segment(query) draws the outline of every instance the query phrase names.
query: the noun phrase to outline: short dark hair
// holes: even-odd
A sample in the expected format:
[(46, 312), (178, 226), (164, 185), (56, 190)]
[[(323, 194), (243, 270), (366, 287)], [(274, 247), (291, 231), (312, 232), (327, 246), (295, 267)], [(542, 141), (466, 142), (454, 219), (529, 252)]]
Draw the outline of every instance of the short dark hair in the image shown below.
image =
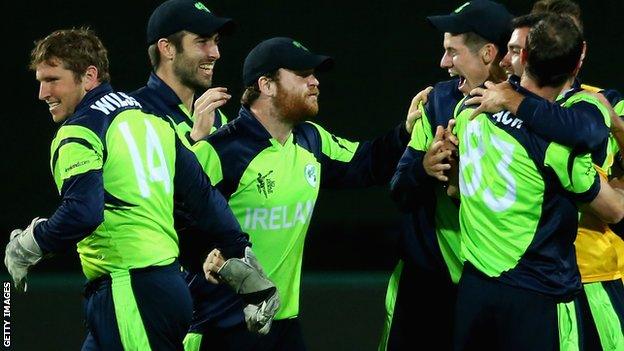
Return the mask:
[[(148, 48), (148, 56), (153, 70), (156, 70), (160, 64), (161, 60), (161, 56), (158, 47), (158, 42), (151, 44)], [(184, 36), (185, 32), (183, 31), (179, 31), (166, 37), (167, 40), (172, 43), (172, 44), (179, 53), (183, 52), (182, 40)]]
[(522, 28), (526, 27), (531, 28), (536, 25), (539, 21), (543, 19), (545, 15), (544, 13), (532, 13), (530, 14), (529, 14), (517, 17), (512, 20), (512, 28), (516, 29), (518, 28)]
[(571, 17), (577, 22), (579, 26), (581, 31), (583, 31), (583, 26), (581, 18), (581, 10), (579, 5), (573, 1), (569, 0), (538, 0), (533, 6), (531, 13), (552, 13)]
[[(257, 81), (253, 85), (247, 86), (241, 97), (240, 101), (242, 106), (248, 107), (256, 100), (257, 100), (260, 95), (260, 90)], [(279, 79), (279, 70), (276, 70), (263, 75), (263, 76), (275, 81), (275, 80)]]
[(89, 66), (95, 66), (98, 71), (98, 78), (99, 82), (110, 82), (109, 63), (106, 49), (101, 41), (93, 31), (86, 27), (70, 29), (57, 30), (42, 39), (35, 42), (35, 46), (31, 53), (29, 68), (35, 71), (38, 65), (44, 62), (51, 65), (56, 65), (55, 59), (60, 60), (64, 68), (73, 72), (75, 80), (79, 81), (86, 71)]
[(580, 30), (570, 17), (553, 14), (546, 14), (543, 19), (530, 29), (526, 42), (527, 62), (525, 70), (536, 82), (539, 87), (559, 87), (572, 77), (580, 59), (583, 49), (583, 37)]

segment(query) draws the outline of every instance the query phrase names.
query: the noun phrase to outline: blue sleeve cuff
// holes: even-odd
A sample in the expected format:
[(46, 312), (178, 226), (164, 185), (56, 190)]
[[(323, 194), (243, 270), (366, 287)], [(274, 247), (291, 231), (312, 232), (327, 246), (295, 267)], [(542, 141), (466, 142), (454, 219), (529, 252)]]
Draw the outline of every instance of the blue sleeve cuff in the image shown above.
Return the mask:
[(589, 189), (583, 193), (574, 195), (576, 196), (573, 197), (578, 201), (585, 203), (589, 203), (593, 201), (598, 195), (600, 191), (601, 187), (600, 177), (598, 173), (596, 173), (595, 177), (595, 181)]

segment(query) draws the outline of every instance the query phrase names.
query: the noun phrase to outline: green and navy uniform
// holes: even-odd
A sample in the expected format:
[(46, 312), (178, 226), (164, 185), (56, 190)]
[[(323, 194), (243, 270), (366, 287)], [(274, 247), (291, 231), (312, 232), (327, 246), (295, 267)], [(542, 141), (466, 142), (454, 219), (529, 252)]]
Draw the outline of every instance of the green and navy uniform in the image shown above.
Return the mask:
[[(579, 297), (583, 331), (583, 343), (586, 350), (613, 350), (624, 349), (624, 288), (619, 262), (622, 258), (622, 252), (618, 252), (618, 244), (624, 243), (620, 237), (606, 224), (597, 219), (594, 215), (587, 213), (582, 213), (579, 222), (579, 229), (575, 243), (577, 261), (583, 285), (583, 289)], [(588, 91), (594, 93), (601, 93), (606, 97), (617, 113), (621, 115), (624, 109), (624, 103), (620, 94), (614, 90), (605, 90), (580, 84), (577, 80), (572, 88), (558, 99), (558, 103), (565, 105), (576, 96)], [(594, 164), (600, 175), (607, 179), (611, 172), (611, 167), (619, 151), (619, 146), (611, 134), (608, 143), (591, 154)]]
[[(175, 122), (177, 132), (187, 140), (194, 124), (194, 117), (191, 110), (190, 112), (176, 94), (156, 73), (152, 72), (145, 86), (129, 94), (142, 103), (146, 109), (164, 113)], [(227, 118), (220, 110), (216, 110), (215, 118), (211, 133), (228, 122)]]
[[(581, 151), (543, 139), (530, 130), (521, 119), (506, 111), (493, 114), (481, 114), (472, 121), (467, 120), (473, 110), (465, 107), (458, 116), (455, 130), (460, 141), (459, 183), (461, 196), (460, 217), (461, 234), (461, 256), (465, 261), (464, 270), (459, 283), (454, 342), (455, 349), (552, 349), (558, 346), (563, 349), (578, 349), (579, 333), (575, 296), (580, 292), (581, 284), (573, 245), (578, 225), (576, 202), (591, 202), (600, 191), (600, 182), (588, 151)], [(584, 101), (600, 111), (603, 117), (608, 119), (608, 112), (595, 98), (585, 95)], [(512, 82), (513, 87), (524, 96), (540, 103), (548, 102)]]
[[(180, 237), (180, 261), (184, 269), (183, 276), (187, 283), (192, 294), (195, 314), (194, 321), (201, 321), (202, 329), (216, 328), (215, 332), (222, 328), (231, 328), (244, 322), (243, 308), (242, 301), (235, 295), (227, 284), (213, 284), (202, 278), (202, 262), (210, 251), (217, 246), (217, 242), (207, 245), (198, 245), (198, 241), (202, 239), (201, 232), (183, 201), (174, 200), (174, 214), (175, 228)], [(204, 154), (209, 151), (209, 146), (206, 142), (196, 143), (191, 140), (189, 135), (193, 125), (193, 118), (175, 92), (160, 78), (155, 73), (151, 73), (147, 85), (129, 94), (134, 97), (147, 109), (158, 115), (167, 116), (173, 120), (176, 126), (179, 136), (193, 144), (192, 149), (199, 157), (206, 158)], [(228, 122), (224, 114), (217, 110), (211, 133)], [(192, 324), (197, 327), (198, 322)]]
[[(334, 136), (315, 123), (304, 122), (296, 126), (283, 145), (271, 136), (248, 108), (242, 107), (237, 118), (208, 137), (206, 144), (214, 151), (207, 159), (200, 159), (213, 182), (226, 198), (240, 224), (249, 235), (256, 254), (269, 278), (276, 283), (280, 295), (281, 305), (269, 334), (261, 338), (249, 333), (228, 346), (238, 349), (257, 347), (264, 349), (283, 348), (289, 350), (304, 349), (303, 341), (298, 322), (300, 281), (304, 241), (320, 188), (355, 188), (387, 184), (408, 141), (408, 136), (402, 124), (384, 136), (368, 142), (353, 142)], [(193, 327), (197, 339), (203, 331), (200, 319)], [(197, 348), (201, 341), (196, 339)]]
[[(577, 262), (580, 271), (583, 287), (579, 299), (579, 313), (583, 331), (581, 339), (584, 349), (616, 349), (624, 346), (624, 337), (622, 330), (624, 315), (624, 287), (621, 280), (621, 273), (618, 268), (619, 255), (616, 244), (623, 241), (611, 231), (607, 225), (584, 221), (585, 216), (581, 215), (577, 237), (575, 243)], [(610, 119), (594, 106), (597, 102), (582, 91), (602, 93), (609, 101), (615, 109), (621, 111), (624, 105), (618, 92), (613, 90), (604, 90), (582, 85), (576, 79), (572, 87), (558, 97), (556, 104), (545, 104), (549, 109), (537, 109), (536, 105), (544, 105), (543, 101), (527, 97), (516, 115), (525, 121), (540, 120), (543, 124), (538, 128), (531, 127), (533, 131), (548, 140), (570, 145), (582, 150), (589, 150), (595, 166), (600, 173), (607, 177), (615, 156), (619, 150), (616, 142), (609, 133)], [(518, 82), (518, 78), (513, 76), (512, 81)], [(579, 130), (584, 139), (579, 139)]]
[[(439, 277), (458, 283), (462, 265), (459, 256), (459, 235), (457, 207), (448, 198), (441, 184), (426, 174), (422, 165), (422, 160), (432, 140), (437, 124), (446, 127), (451, 116), (457, 113), (461, 104), (456, 103), (463, 97), (456, 87), (456, 80), (436, 84), (430, 94), (429, 101), (421, 111), (426, 119), (418, 122), (412, 135), (412, 140), (401, 160), (391, 184), (392, 196), (402, 209), (411, 212), (416, 235), (406, 235), (401, 246), (403, 250), (403, 259), (399, 266), (409, 268), (409, 272), (397, 268), (391, 279), (386, 299), (387, 315), (385, 328), (380, 349), (409, 349), (414, 335), (411, 325), (414, 316), (424, 310), (428, 324), (434, 329), (422, 331), (422, 335), (437, 335), (435, 329), (448, 330), (445, 326), (452, 322), (452, 311), (443, 310), (444, 301), (454, 300), (454, 295), (443, 292), (452, 292)], [(564, 108), (542, 99), (528, 96), (523, 101), (516, 117), (523, 120), (524, 126), (547, 139), (569, 144), (580, 150), (593, 150), (604, 146), (609, 132), (604, 116), (595, 106), (576, 98), (571, 105)], [(414, 296), (418, 279), (426, 281), (431, 296), (420, 303), (410, 298), (401, 299), (400, 296)], [(441, 349), (450, 348), (442, 338), (437, 344)], [(512, 76), (511, 82), (516, 85), (520, 79)], [(415, 263), (410, 270), (409, 261)], [(406, 318), (407, 322), (402, 322), (402, 315)], [(431, 189), (436, 189), (434, 197)], [(410, 274), (412, 282), (407, 282)], [(446, 266), (439, 264), (446, 261)]]
[[(436, 349), (450, 349), (451, 331), (453, 323), (453, 304), (456, 294), (455, 284), (461, 274), (461, 261), (459, 257), (459, 245), (460, 241), (458, 205), (448, 197), (442, 183), (427, 175), (422, 164), (424, 156), (432, 142), (436, 127), (440, 125), (446, 127), (463, 95), (458, 89), (458, 78), (436, 84), (428, 96), (428, 103), (420, 107), (423, 116), (416, 121), (409, 144), (401, 158), (391, 182), (391, 195), (402, 211), (407, 212), (409, 223), (405, 231), (401, 233), (398, 254), (400, 260), (390, 280), (386, 296), (386, 315), (383, 335), (379, 346), (379, 350), (389, 350), (412, 349), (416, 335), (428, 336), (449, 334), (435, 339)], [(417, 331), (413, 327), (415, 318), (424, 318)]]
[(229, 255), (240, 255), (249, 243), (222, 196), (211, 185), (191, 151), (183, 144), (168, 121), (142, 111), (140, 103), (124, 93), (114, 92), (109, 84), (102, 84), (86, 94), (72, 115), (60, 127), (51, 145), (51, 170), (62, 200), (60, 206), (50, 218), (35, 228), (34, 235), (44, 254), (59, 252), (77, 245), (83, 271), (88, 280), (86, 291), (87, 324), (90, 332), (83, 348), (87, 350), (155, 349), (162, 350), (180, 349), (191, 318), (192, 309), (190, 295), (179, 273), (178, 256), (178, 238), (173, 227), (173, 193), (185, 199), (203, 231), (215, 236)]

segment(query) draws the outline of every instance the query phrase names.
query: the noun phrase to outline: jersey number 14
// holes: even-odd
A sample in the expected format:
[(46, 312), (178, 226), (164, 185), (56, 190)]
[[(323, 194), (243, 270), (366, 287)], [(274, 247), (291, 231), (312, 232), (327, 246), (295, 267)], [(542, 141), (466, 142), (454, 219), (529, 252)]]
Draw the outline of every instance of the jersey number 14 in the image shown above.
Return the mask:
[[(147, 173), (136, 141), (131, 132), (128, 122), (122, 122), (117, 126), (126, 142), (133, 164), (137, 181), (142, 198), (148, 198), (151, 194), (150, 188), (147, 182), (161, 182), (164, 186), (165, 191), (168, 195), (171, 190), (171, 179), (167, 165), (161, 142), (153, 126), (148, 119), (144, 119), (145, 129), (145, 154), (147, 158)], [(154, 161), (158, 160), (157, 165)]]

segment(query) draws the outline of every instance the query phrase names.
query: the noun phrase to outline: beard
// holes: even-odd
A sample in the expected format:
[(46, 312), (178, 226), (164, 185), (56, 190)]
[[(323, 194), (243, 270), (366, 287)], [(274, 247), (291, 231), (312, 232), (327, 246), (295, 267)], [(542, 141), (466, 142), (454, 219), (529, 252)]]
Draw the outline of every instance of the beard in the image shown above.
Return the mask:
[(177, 55), (173, 63), (173, 71), (183, 85), (188, 87), (197, 93), (203, 92), (212, 86), (212, 77), (200, 78), (198, 70), (198, 62), (196, 62), (181, 53)]
[(316, 116), (318, 112), (318, 100), (313, 99), (307, 94), (311, 92), (318, 92), (318, 90), (308, 91), (304, 94), (297, 94), (282, 87), (282, 86), (278, 81), (277, 90), (277, 94), (275, 98), (277, 111), (282, 118), (294, 124), (302, 122)]

